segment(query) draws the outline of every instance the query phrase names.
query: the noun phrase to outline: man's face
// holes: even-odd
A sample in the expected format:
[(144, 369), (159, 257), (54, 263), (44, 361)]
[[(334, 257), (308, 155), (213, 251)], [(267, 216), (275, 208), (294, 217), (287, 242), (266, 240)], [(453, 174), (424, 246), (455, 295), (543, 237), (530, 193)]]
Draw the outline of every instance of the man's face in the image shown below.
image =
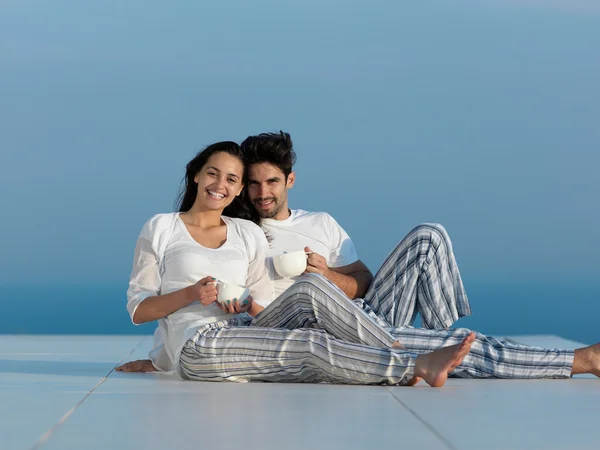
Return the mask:
[(286, 181), (284, 173), (275, 165), (265, 162), (266, 163), (253, 164), (248, 167), (248, 196), (252, 204), (258, 212), (261, 218), (269, 218), (279, 220), (283, 220), (289, 217), (288, 206), (288, 189), (294, 185), (295, 177), (295, 173), (291, 172)]

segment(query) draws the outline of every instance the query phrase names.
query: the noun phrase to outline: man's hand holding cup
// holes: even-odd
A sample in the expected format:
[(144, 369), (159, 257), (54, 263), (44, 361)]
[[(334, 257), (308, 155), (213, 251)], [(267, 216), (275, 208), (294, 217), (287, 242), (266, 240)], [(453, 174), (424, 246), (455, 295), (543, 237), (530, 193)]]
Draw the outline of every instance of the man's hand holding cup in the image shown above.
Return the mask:
[(305, 273), (315, 273), (320, 274), (327, 277), (330, 270), (327, 265), (326, 259), (322, 255), (315, 253), (307, 246), (304, 249), (307, 255), (307, 265)]

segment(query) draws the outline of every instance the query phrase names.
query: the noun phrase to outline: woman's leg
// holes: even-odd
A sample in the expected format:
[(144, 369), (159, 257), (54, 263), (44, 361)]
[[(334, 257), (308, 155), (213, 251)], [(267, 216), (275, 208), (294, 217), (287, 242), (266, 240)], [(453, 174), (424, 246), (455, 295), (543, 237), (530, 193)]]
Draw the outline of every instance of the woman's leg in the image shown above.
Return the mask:
[(285, 329), (289, 330), (305, 328), (312, 328), (324, 330), (335, 338), (348, 342), (376, 347), (389, 348), (394, 344), (395, 339), (383, 327), (378, 324), (359, 307), (351, 301), (339, 288), (324, 277), (316, 274), (309, 274), (304, 276), (284, 292), (272, 303), (253, 319), (252, 326)]
[(404, 326), (413, 324), (417, 311), (421, 315), (423, 326), (430, 329), (448, 328), (461, 317), (471, 315), (470, 307), (452, 248), (452, 243), (444, 227), (438, 224), (422, 224), (413, 229), (397, 246), (386, 259), (378, 272), (365, 296), (364, 303), (392, 326)]
[[(465, 378), (562, 378), (569, 377), (573, 368), (574, 356), (574, 350), (547, 349), (516, 344), (506, 341), (499, 340), (476, 332), (476, 336), (470, 352), (459, 366), (450, 375)], [(393, 336), (409, 351), (418, 354), (428, 353), (437, 349), (460, 342), (471, 331), (466, 329), (438, 330), (429, 330), (420, 328), (404, 327), (388, 328)]]
[(430, 385), (438, 387), (445, 383), (448, 373), (459, 364), (470, 349), (474, 336), (468, 336), (460, 344), (418, 356), (404, 350), (369, 347), (336, 339), (322, 330), (310, 329), (285, 330), (254, 327), (226, 327), (226, 321), (203, 326), (184, 346), (179, 362), (180, 370), (184, 378), (202, 381), (249, 381), (294, 382), (327, 382), (351, 384), (410, 384), (414, 377), (422, 377)]

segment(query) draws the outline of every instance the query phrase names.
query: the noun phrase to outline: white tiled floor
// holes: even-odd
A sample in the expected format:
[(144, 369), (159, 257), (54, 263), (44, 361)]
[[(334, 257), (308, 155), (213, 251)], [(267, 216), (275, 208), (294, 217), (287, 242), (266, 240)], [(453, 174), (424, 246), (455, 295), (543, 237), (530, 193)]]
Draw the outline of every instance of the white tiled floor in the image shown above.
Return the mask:
[[(593, 379), (525, 381), (515, 380), (450, 380), (444, 388), (432, 389), (423, 385), (413, 388), (370, 386), (348, 386), (317, 384), (210, 383), (188, 382), (160, 374), (124, 374), (111, 371), (120, 361), (145, 357), (151, 341), (149, 337), (129, 336), (0, 336), (0, 449), (135, 449), (196, 448), (290, 449), (322, 448), (347, 450), (389, 448), (468, 449), (544, 448), (549, 449), (600, 448), (600, 380)], [(555, 336), (518, 336), (510, 339), (533, 345), (571, 348), (578, 345)]]

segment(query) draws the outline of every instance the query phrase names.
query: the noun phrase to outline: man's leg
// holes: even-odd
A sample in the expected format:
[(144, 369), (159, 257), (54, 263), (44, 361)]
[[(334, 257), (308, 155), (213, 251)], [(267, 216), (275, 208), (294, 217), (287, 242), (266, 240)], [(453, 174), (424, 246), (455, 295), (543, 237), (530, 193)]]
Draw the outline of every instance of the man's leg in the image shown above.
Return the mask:
[[(475, 332), (475, 339), (470, 353), (464, 358), (463, 362), (450, 375), (465, 378), (565, 378), (570, 376), (573, 370), (575, 352), (571, 350), (548, 349), (514, 344), (507, 341), (503, 341)], [(448, 330), (432, 330), (408, 327), (389, 328), (390, 333), (409, 351), (418, 354), (428, 353), (437, 349), (460, 342), (472, 331), (463, 328)], [(596, 362), (600, 363), (600, 356)], [(589, 374), (595, 372), (588, 370)]]
[(387, 330), (378, 324), (358, 306), (349, 300), (347, 296), (334, 284), (321, 275), (313, 274), (308, 274), (298, 280), (252, 320), (252, 326), (290, 330), (304, 328), (314, 328), (324, 330), (336, 338), (348, 342), (376, 347), (388, 348), (394, 345), (395, 339)]
[(322, 330), (312, 329), (285, 330), (255, 327), (222, 327), (222, 322), (204, 326), (185, 345), (179, 362), (183, 376), (191, 380), (211, 381), (328, 382), (350, 384), (408, 384), (414, 376), (422, 377), (433, 386), (442, 386), (447, 378), (447, 373), (459, 364), (470, 349), (474, 336), (468, 336), (458, 345), (445, 348), (427, 355), (415, 355), (403, 350), (371, 347), (342, 341), (331, 336)]
[(413, 229), (397, 246), (386, 259), (378, 272), (365, 296), (364, 303), (376, 314), (392, 326), (404, 326), (413, 324), (417, 311), (421, 316), (424, 328), (435, 329), (448, 328), (461, 317), (471, 315), (470, 307), (454, 255), (451, 241), (445, 229), (440, 224), (422, 224)]

